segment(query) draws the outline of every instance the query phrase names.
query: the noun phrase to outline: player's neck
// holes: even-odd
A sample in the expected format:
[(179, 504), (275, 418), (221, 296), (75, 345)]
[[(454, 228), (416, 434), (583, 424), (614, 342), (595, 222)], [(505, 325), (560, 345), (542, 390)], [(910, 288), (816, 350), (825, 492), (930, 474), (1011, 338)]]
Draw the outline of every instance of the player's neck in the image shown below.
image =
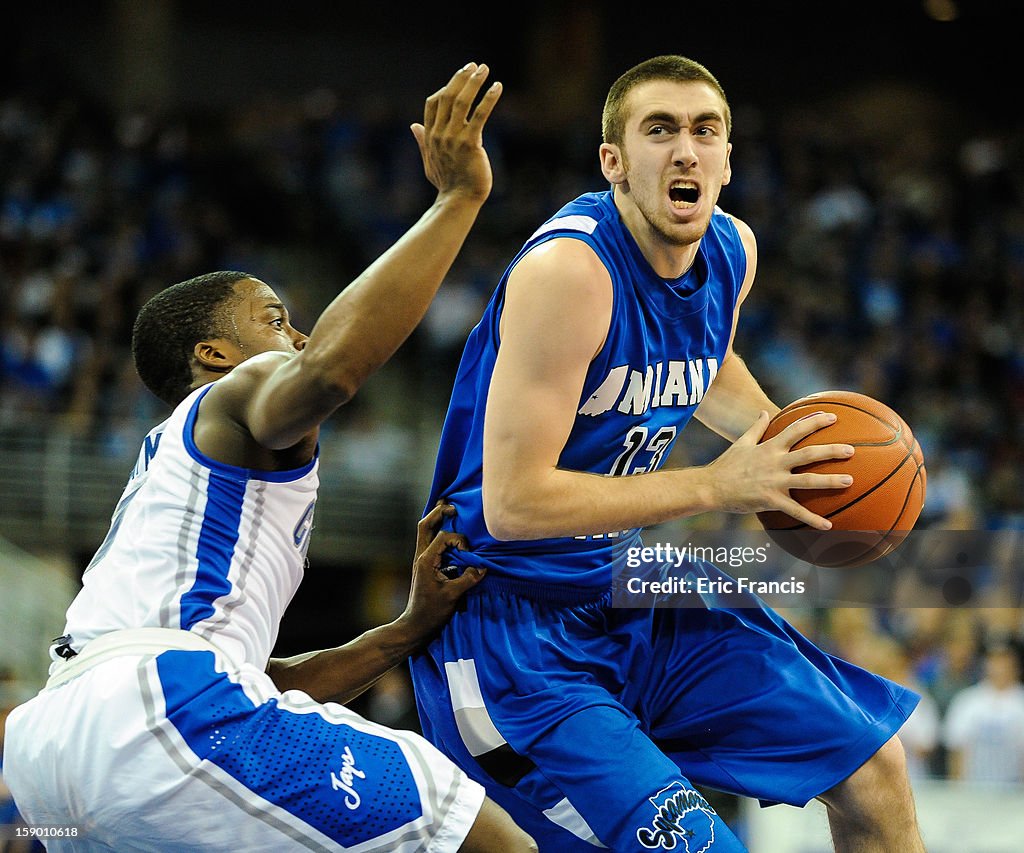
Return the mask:
[(635, 205), (624, 202), (617, 196), (616, 203), (624, 223), (636, 242), (639, 249), (657, 275), (667, 280), (677, 279), (688, 271), (693, 264), (697, 255), (703, 230), (692, 241), (686, 242), (671, 239), (654, 226)]
[(673, 280), (682, 276), (692, 267), (698, 252), (700, 241), (684, 244), (675, 243), (666, 239), (664, 235), (652, 228), (645, 220), (646, 228), (630, 229), (641, 252), (657, 275), (666, 280)]

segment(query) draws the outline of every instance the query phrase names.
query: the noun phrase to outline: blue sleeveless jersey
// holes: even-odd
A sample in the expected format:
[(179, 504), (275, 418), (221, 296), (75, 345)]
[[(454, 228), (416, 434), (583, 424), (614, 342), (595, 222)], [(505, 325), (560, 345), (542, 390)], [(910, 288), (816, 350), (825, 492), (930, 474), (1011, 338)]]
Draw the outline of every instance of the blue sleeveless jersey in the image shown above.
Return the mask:
[(746, 269), (746, 254), (731, 217), (716, 209), (691, 269), (679, 279), (667, 281), (655, 273), (621, 220), (610, 191), (586, 194), (567, 204), (533, 234), (507, 268), (464, 350), (443, 428), (428, 508), (443, 498), (458, 509), (452, 527), (469, 538), (470, 550), (451, 552), (451, 564), (485, 566), (491, 574), (529, 583), (566, 585), (576, 589), (603, 588), (610, 583), (613, 565), (640, 531), (615, 531), (594, 535), (522, 541), (499, 541), (487, 533), (481, 499), (484, 410), (499, 343), (499, 323), (508, 276), (525, 253), (552, 239), (575, 238), (589, 244), (609, 271), (613, 288), (613, 305), (608, 338), (587, 372), (573, 427), (558, 463), (560, 468), (614, 476), (658, 470), (714, 379), (727, 350), (735, 308)]

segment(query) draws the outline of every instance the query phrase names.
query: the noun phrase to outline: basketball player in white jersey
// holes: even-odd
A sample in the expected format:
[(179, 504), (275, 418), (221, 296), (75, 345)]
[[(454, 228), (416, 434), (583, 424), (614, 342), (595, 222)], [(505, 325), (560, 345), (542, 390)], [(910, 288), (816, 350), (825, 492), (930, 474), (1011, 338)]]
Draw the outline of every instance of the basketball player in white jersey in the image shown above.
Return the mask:
[(292, 327), (286, 309), (268, 285), (240, 272), (215, 272), (167, 288), (144, 305), (135, 323), (132, 353), (146, 386), (175, 408), (167, 420), (147, 435), (106, 537), (83, 576), (83, 588), (68, 610), (64, 636), (54, 643), (49, 683), (36, 697), (10, 714), (3, 769), (18, 806), (30, 825), (63, 830), (47, 840), (51, 850), (110, 851), (502, 851), (536, 850), (532, 840), (460, 770), (421, 737), (372, 724), (338, 703), (349, 701), (430, 638), (477, 576), (450, 582), (439, 571), (443, 550), (460, 544), (455, 534), (434, 534), (448, 508), (438, 505), (420, 524), (410, 604), (402, 617), (339, 648), (281, 660), (270, 660), (281, 618), (302, 576), (316, 500), (319, 426), (399, 347), (423, 316), (491, 189), (491, 172), (481, 133), (501, 91), (495, 83), (478, 99), (488, 68), (471, 62), (426, 101), (423, 123), (411, 127), (438, 198), (417, 224), (327, 307), (308, 337)]

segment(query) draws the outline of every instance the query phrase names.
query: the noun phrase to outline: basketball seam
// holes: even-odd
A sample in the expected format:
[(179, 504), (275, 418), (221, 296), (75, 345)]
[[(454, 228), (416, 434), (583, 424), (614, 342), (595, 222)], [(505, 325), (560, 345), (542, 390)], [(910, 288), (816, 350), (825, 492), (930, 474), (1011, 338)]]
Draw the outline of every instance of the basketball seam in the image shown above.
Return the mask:
[[(851, 403), (835, 400), (826, 399), (820, 402), (833, 406), (849, 408), (853, 410), (858, 411), (873, 417), (883, 423), (887, 423), (874, 412)], [(804, 402), (797, 405), (788, 406), (781, 410), (778, 414), (795, 411), (806, 408), (812, 409), (816, 411), (821, 411), (820, 407), (818, 407), (808, 402)], [(887, 424), (895, 429), (900, 425), (898, 424)], [(879, 403), (880, 406), (884, 404)]]
[[(894, 431), (894, 436), (890, 440), (882, 442), (847, 442), (856, 447), (866, 447), (877, 446), (882, 447), (891, 445), (902, 439), (903, 431), (903, 423), (892, 424), (882, 419), (875, 413), (854, 405), (836, 401), (828, 401), (829, 406), (844, 407), (868, 415)], [(818, 407), (807, 404), (803, 404), (792, 409), (788, 408), (781, 411), (776, 417), (787, 412), (795, 412), (805, 408), (819, 411)], [(909, 447), (904, 440), (904, 445)], [(800, 417), (807, 417), (807, 414)]]
[[(850, 502), (833, 510), (823, 517), (829, 519), (861, 501), (868, 496), (881, 487), (899, 471), (909, 458), (913, 457), (913, 451), (911, 448), (898, 465), (883, 478), (869, 489)], [(773, 529), (789, 531), (804, 529), (814, 529), (802, 522), (798, 522), (795, 527), (775, 528)], [(917, 467), (919, 472), (920, 466)]]
[[(898, 522), (903, 513), (906, 509), (914, 484), (917, 480), (921, 480), (923, 489), (926, 488), (921, 473), (925, 466), (923, 460), (917, 464), (917, 466), (914, 477), (907, 491), (903, 506), (900, 513), (896, 520)], [(912, 455), (914, 450), (918, 450), (919, 444), (915, 439), (914, 447), (911, 451)], [(922, 507), (923, 509), (925, 495), (922, 493)], [(890, 534), (895, 527), (895, 522), (894, 527), (889, 530)]]
[[(926, 466), (920, 463), (913, 473), (913, 478), (903, 498), (903, 504), (896, 516), (896, 520), (890, 528), (884, 532), (879, 531), (880, 537), (879, 542), (873, 545), (858, 555), (838, 563), (828, 563), (828, 568), (853, 568), (864, 563), (864, 555), (869, 553), (873, 549), (885, 544), (889, 546), (886, 550), (865, 562), (871, 562), (892, 553), (895, 546), (891, 543), (886, 542), (896, 528), (896, 523), (906, 510), (906, 506), (910, 501), (910, 494), (913, 490), (913, 484), (921, 478), (921, 469)], [(910, 450), (911, 456), (918, 445), (915, 439)], [(786, 532), (801, 529), (798, 527), (785, 527)], [(902, 468), (907, 459), (903, 459), (899, 467)], [(861, 532), (875, 532), (872, 530), (865, 530)], [(812, 529), (805, 524), (803, 526), (807, 529)], [(779, 526), (774, 529), (784, 529)]]
[[(923, 465), (918, 463), (917, 468), (909, 488), (908, 488), (902, 505), (894, 523), (884, 534), (881, 534), (879, 542), (875, 544), (872, 548), (876, 548), (884, 542), (892, 534), (895, 529), (895, 525), (902, 516), (908, 505), (910, 496), (913, 490), (914, 483), (920, 478), (920, 472)], [(830, 564), (830, 568), (849, 568), (864, 564), (860, 561), (868, 551), (865, 551), (859, 556), (840, 563)], [(871, 559), (875, 560), (885, 556), (891, 552), (894, 546), (889, 543), (891, 547)], [(918, 443), (915, 440), (915, 449)]]
[(885, 534), (887, 537), (895, 530), (896, 522), (897, 524), (908, 506), (910, 496), (913, 490), (914, 485), (920, 478), (920, 471), (922, 466), (918, 465), (913, 478), (905, 496), (904, 501), (896, 518), (893, 524)]

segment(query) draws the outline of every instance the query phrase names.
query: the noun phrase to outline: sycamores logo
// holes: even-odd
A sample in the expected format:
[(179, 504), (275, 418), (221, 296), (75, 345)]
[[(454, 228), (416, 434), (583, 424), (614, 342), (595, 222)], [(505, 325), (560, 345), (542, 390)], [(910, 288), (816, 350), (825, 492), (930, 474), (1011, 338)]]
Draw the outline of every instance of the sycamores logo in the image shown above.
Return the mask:
[(706, 799), (695, 790), (684, 787), (680, 782), (674, 782), (650, 799), (657, 812), (650, 826), (637, 828), (636, 838), (645, 849), (680, 850), (684, 853), (706, 853), (712, 848), (715, 839), (714, 824), (716, 813)]

